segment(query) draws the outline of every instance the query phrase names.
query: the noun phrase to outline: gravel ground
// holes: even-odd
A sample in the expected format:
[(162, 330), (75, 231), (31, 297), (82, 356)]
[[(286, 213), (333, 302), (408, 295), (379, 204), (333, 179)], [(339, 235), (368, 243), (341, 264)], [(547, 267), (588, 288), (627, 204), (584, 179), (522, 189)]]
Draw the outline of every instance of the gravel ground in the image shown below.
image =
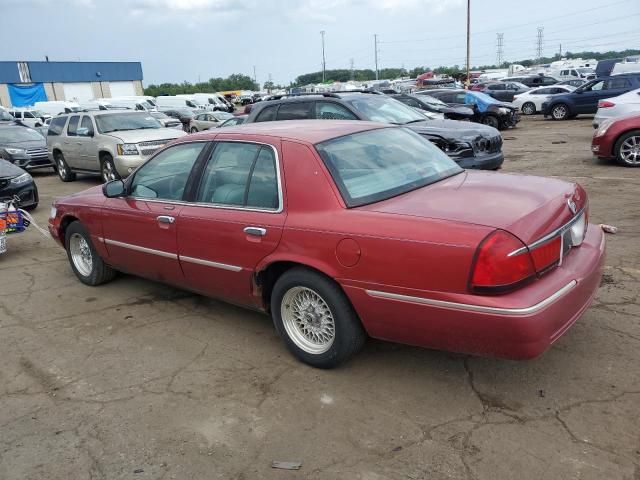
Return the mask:
[[(588, 117), (561, 123), (526, 117), (516, 129), (504, 132), (506, 160), (503, 171), (562, 177), (580, 182), (590, 194), (591, 222), (617, 225), (620, 233), (609, 236), (606, 272), (594, 306), (549, 351), (536, 360), (523, 363), (473, 357), (371, 341), (361, 354), (340, 370), (319, 371), (296, 362), (286, 351), (265, 316), (124, 274), (101, 288), (86, 287), (74, 278), (63, 251), (33, 230), (9, 239), (9, 251), (0, 258), (0, 480), (139, 479), (515, 479), (640, 479), (640, 254), (640, 171), (594, 160), (590, 153), (591, 121)], [(65, 185), (50, 173), (36, 174), (42, 201), (34, 216), (44, 226), (51, 199), (98, 184), (92, 177)], [(298, 473), (271, 469), (273, 460), (303, 462)]]

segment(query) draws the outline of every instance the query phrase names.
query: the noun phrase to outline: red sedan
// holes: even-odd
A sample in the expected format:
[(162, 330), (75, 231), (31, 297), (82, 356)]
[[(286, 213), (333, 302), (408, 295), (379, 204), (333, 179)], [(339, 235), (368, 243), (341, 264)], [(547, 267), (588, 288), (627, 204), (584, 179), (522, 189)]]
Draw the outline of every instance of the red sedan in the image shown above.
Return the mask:
[(600, 229), (587, 223), (587, 196), (579, 185), (554, 179), (463, 170), (422, 136), (402, 127), (363, 122), (306, 121), (300, 122), (266, 122), (206, 132), (181, 138), (164, 148), (124, 181), (116, 180), (55, 202), (49, 224), (50, 232), (67, 251), (72, 269), (82, 282), (95, 286), (112, 279), (117, 271), (128, 272), (270, 313), (285, 344), (301, 361), (323, 368), (335, 367), (360, 349), (367, 336), (425, 347), (518, 359), (535, 358), (555, 341), (586, 311), (600, 283), (606, 242)]
[(640, 167), (640, 115), (635, 114), (612, 119), (608, 119), (602, 122), (599, 127), (594, 133), (591, 147), (593, 154), (602, 159), (615, 159), (620, 165), (631, 167)]

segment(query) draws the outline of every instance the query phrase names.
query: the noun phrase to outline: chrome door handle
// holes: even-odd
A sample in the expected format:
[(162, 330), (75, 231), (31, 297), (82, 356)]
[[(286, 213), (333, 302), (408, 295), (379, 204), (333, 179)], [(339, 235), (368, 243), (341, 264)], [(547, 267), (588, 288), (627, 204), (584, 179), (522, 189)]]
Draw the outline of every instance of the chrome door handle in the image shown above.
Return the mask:
[(157, 221), (160, 223), (168, 224), (172, 224), (175, 222), (175, 218), (171, 216), (168, 216), (162, 215), (157, 217)]
[(259, 236), (261, 237), (266, 235), (267, 231), (266, 228), (249, 226), (244, 228), (244, 232), (248, 235)]

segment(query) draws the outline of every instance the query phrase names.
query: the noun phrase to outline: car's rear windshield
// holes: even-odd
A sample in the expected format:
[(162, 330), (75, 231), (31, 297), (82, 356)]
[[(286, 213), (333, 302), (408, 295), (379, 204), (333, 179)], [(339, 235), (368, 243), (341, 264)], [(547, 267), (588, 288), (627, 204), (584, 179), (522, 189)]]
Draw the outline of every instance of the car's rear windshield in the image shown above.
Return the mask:
[(436, 182), (463, 171), (460, 167), (433, 144), (413, 131), (403, 128), (382, 128), (353, 134), (319, 143), (316, 148), (332, 176), (347, 206), (355, 207), (384, 200)]
[(96, 115), (95, 118), (98, 131), (103, 134), (118, 131), (162, 128), (162, 125), (152, 116), (147, 113), (124, 113), (122, 114), (110, 114)]

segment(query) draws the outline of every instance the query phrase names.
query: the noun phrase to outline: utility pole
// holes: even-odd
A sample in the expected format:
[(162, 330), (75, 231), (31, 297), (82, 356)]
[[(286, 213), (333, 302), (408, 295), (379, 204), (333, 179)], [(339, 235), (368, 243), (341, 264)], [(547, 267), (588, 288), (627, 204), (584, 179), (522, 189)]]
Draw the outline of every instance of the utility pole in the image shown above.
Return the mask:
[(326, 82), (325, 81), (326, 62), (325, 61), (325, 31), (323, 30), (321, 31), (320, 31), (322, 42), (322, 83)]
[(543, 34), (544, 28), (542, 27), (538, 27), (537, 30), (537, 46), (536, 53), (537, 63), (540, 64), (541, 59), (543, 55)]
[(254, 83), (258, 84), (257, 83), (256, 71), (256, 67), (254, 64), (253, 66), (253, 75)]
[(378, 35), (374, 33), (374, 43), (375, 63), (375, 77), (377, 81), (379, 79), (378, 60)]
[(498, 33), (497, 36), (497, 52), (496, 65), (499, 69), (503, 63), (503, 41), (504, 33)]
[(560, 42), (559, 47), (559, 57), (561, 60), (562, 56), (562, 45)]
[(470, 83), (470, 33), (471, 23), (470, 8), (470, 4), (471, 0), (467, 0), (467, 25), (466, 48), (466, 79), (465, 83), (467, 88), (469, 87)]
[(354, 78), (354, 60), (352, 57), (350, 60), (350, 65), (351, 75), (350, 77), (353, 82)]

